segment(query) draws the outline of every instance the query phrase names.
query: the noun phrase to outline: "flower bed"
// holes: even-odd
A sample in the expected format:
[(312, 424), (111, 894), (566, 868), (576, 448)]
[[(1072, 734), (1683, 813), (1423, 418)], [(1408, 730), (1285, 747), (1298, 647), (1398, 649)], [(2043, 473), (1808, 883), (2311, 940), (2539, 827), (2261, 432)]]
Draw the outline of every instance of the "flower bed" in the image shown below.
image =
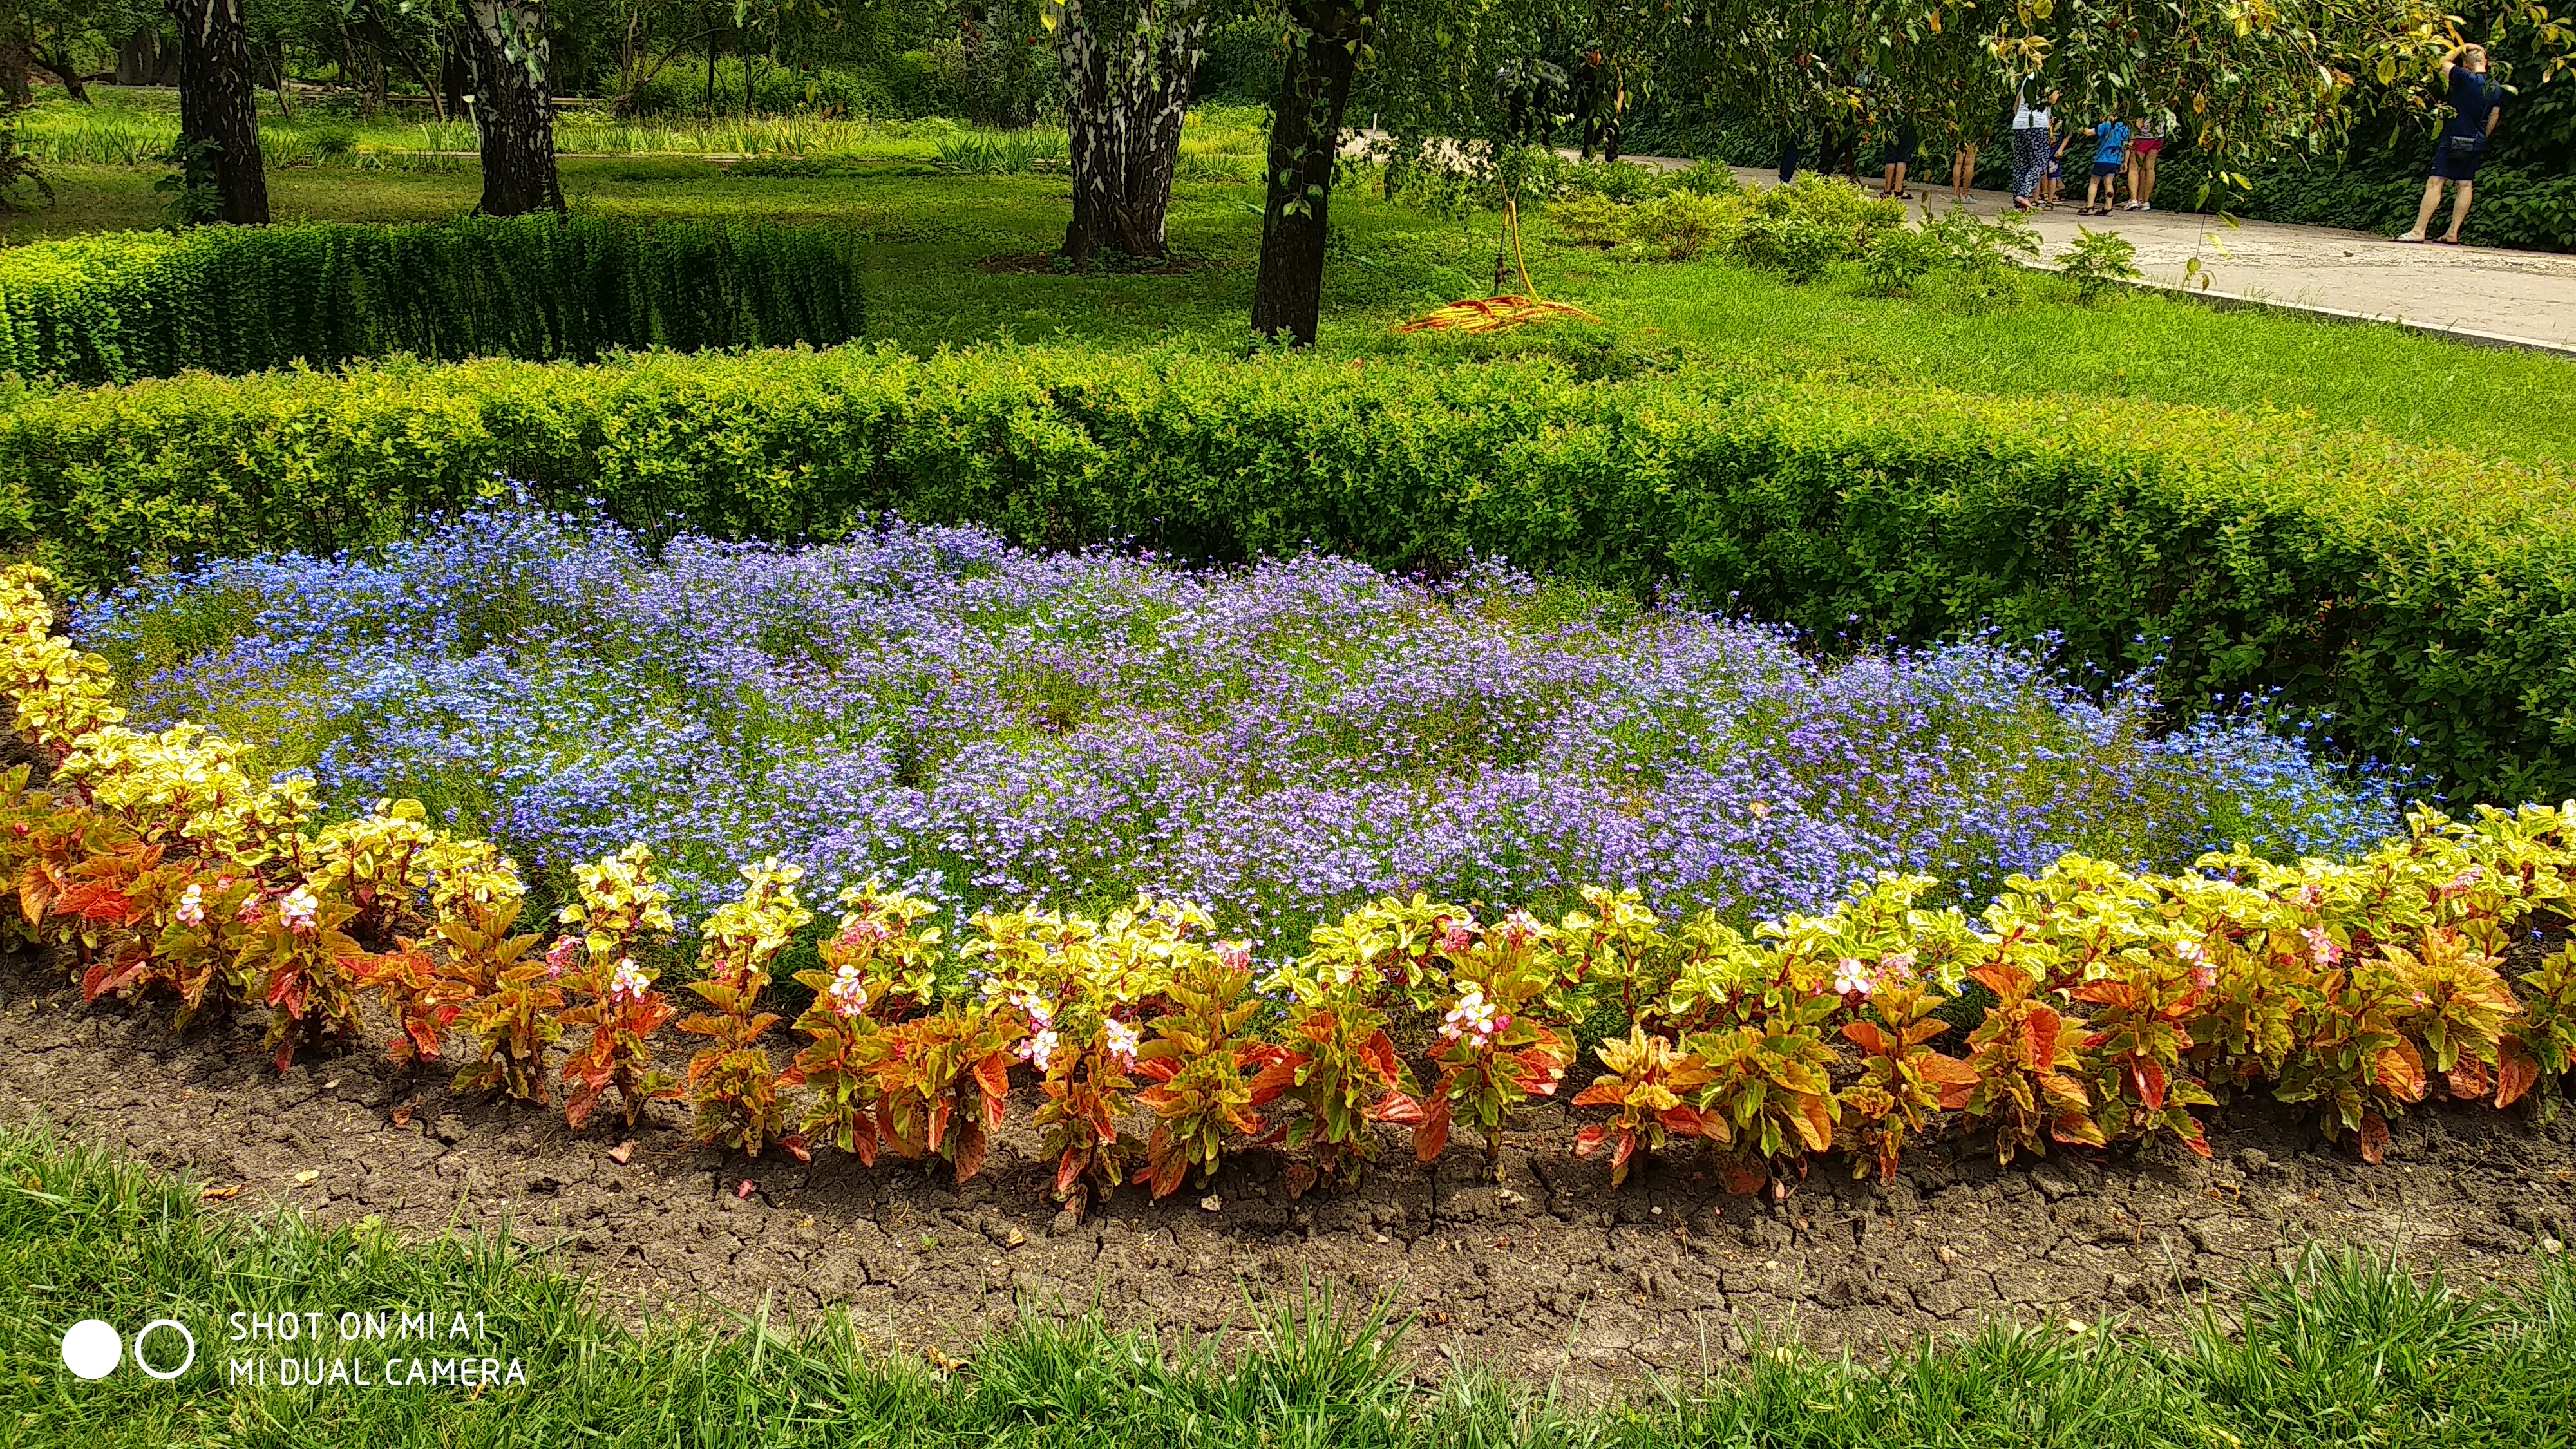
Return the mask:
[[(1134, 1181), (1163, 1197), (1247, 1140), (1286, 1148), (1292, 1189), (1353, 1177), (1397, 1126), (1428, 1161), (1464, 1126), (1494, 1151), (1513, 1108), (1575, 1071), (1572, 1025), (1607, 1008), (1630, 1023), (1573, 1106), (1608, 1111), (1577, 1140), (1625, 1173), (1638, 1152), (1695, 1137), (1716, 1145), (1729, 1188), (1746, 1192), (1831, 1150), (1888, 1176), (1910, 1143), (1957, 1124), (1989, 1135), (1996, 1155), (2161, 1138), (2207, 1152), (2194, 1107), (2258, 1089), (2315, 1109), (2323, 1129), (2377, 1161), (2392, 1117), (2433, 1090), (2507, 1107), (2576, 1065), (2576, 947), (2507, 979), (2504, 956), (2537, 912), (2569, 912), (2576, 802), (2453, 822), (2428, 812), (2358, 861), (2278, 865), (2238, 850), (2167, 876), (2072, 854), (2006, 887), (1980, 915), (1929, 907), (1930, 877), (1889, 873), (1821, 915), (1790, 914), (1742, 933), (1709, 911), (1668, 924), (1634, 892), (1584, 886), (1581, 907), (1555, 916), (1390, 897), (1313, 930), (1310, 951), (1267, 974), (1198, 907), (1148, 897), (1100, 918), (1027, 909), (976, 915), (953, 945), (919, 897), (871, 883), (845, 889), (784, 1060), (771, 969), (814, 913), (798, 895), (803, 869), (771, 859), (742, 868), (743, 891), (701, 922), (690, 1014), (658, 988), (674, 918), (642, 845), (581, 868), (556, 932), (529, 920), (519, 871), (493, 847), (430, 828), (410, 800), (310, 833), (311, 782), (250, 779), (235, 744), (182, 724), (153, 736), (124, 726), (104, 661), (55, 638), (40, 569), (0, 576), (1, 676), (46, 782), (18, 767), (0, 847), (23, 909), (10, 932), (70, 951), (87, 996), (173, 994), (180, 1015), (259, 1001), (278, 1063), (376, 1036), (361, 993), (381, 993), (396, 1060), (462, 1059), (459, 1087), (562, 1102), (574, 1128), (612, 1104), (631, 1124), (656, 1101), (686, 1100), (699, 1137), (755, 1156), (771, 1146), (945, 1159), (970, 1178), (1032, 1075), (1057, 1193), (1079, 1201)], [(653, 1038), (666, 1023), (706, 1043), (674, 1078)], [(1970, 982), (1983, 993), (1963, 1043), (1944, 1043)]]
[(1567, 908), (1583, 884), (1635, 888), (1667, 914), (1709, 907), (1741, 927), (1759, 915), (1827, 909), (1850, 884), (1887, 870), (1932, 872), (1972, 901), (2070, 851), (2170, 869), (2234, 841), (2280, 857), (2360, 851), (2398, 825), (2376, 795), (2337, 784), (2301, 748), (2234, 720), (2161, 733), (2142, 686), (2093, 703), (2015, 653), (1983, 643), (1815, 666), (1776, 631), (1681, 608), (1646, 610), (1488, 566), (1434, 587), (1314, 556), (1227, 572), (1185, 571), (1131, 556), (1031, 554), (982, 531), (899, 527), (801, 551), (678, 538), (654, 555), (616, 527), (497, 507), (438, 524), (374, 558), (221, 561), (100, 600), (78, 614), (75, 633), (138, 679), (137, 723), (195, 719), (259, 745), (266, 768), (311, 768), (325, 802), (417, 797), (438, 817), (491, 836), (543, 879), (639, 839), (652, 845), (682, 913), (695, 919), (730, 897), (737, 863), (777, 854), (826, 894), (879, 875), (958, 906), (1035, 898), (1100, 914), (1145, 892), (1205, 903), (1220, 928), (1293, 955), (1316, 924), (1391, 892)]

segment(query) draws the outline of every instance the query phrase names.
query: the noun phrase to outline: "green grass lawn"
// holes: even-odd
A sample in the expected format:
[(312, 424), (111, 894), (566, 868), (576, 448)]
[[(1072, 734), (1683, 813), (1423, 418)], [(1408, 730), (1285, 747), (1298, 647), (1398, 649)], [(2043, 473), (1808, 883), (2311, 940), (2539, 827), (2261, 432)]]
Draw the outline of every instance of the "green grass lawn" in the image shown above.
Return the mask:
[[(2135, 1325), (1991, 1326), (1974, 1336), (1923, 1342), (1879, 1364), (1821, 1357), (1759, 1332), (1753, 1358), (1693, 1382), (1654, 1382), (1626, 1403), (1578, 1403), (1542, 1384), (1502, 1384), (1461, 1363), (1430, 1377), (1411, 1373), (1399, 1323), (1328, 1307), (1272, 1310), (1265, 1331), (1226, 1346), (1160, 1344), (1079, 1319), (1038, 1323), (984, 1341), (963, 1364), (939, 1365), (866, 1351), (838, 1320), (791, 1328), (756, 1314), (623, 1327), (537, 1253), (496, 1241), (399, 1242), (380, 1228), (256, 1220), (202, 1207), (196, 1185), (23, 1128), (0, 1132), (0, 1441), (27, 1446), (565, 1446), (1152, 1446), (1156, 1449), (1747, 1445), (2267, 1449), (2326, 1444), (2462, 1449), (2566, 1443), (2566, 1405), (2576, 1401), (2576, 1273), (2553, 1261), (2528, 1291), (2465, 1290), (2361, 1256), (2314, 1254), (2293, 1274), (2258, 1278), (2240, 1329), (2213, 1315)], [(518, 1363), (525, 1383), (494, 1388), (287, 1388), (227, 1383), (231, 1314), (406, 1309), (463, 1315), (480, 1329), (472, 1352)], [(59, 1356), (65, 1329), (95, 1316), (130, 1334), (155, 1317), (185, 1322), (200, 1342), (196, 1366), (170, 1383), (146, 1379), (130, 1362), (97, 1383), (75, 1379)], [(149, 1345), (156, 1366), (174, 1367), (180, 1342), (165, 1329)], [(327, 1339), (257, 1356), (340, 1356)]]
[[(2059, 278), (2028, 276), (2019, 301), (1982, 309), (1940, 294), (1897, 300), (1866, 295), (1856, 274), (1799, 287), (1728, 262), (1633, 263), (1564, 243), (1545, 221), (1533, 221), (1530, 263), (1542, 291), (1600, 314), (1617, 346), (1678, 354), (1691, 364), (1724, 370), (1931, 381), (1986, 395), (2113, 395), (2310, 417), (2320, 429), (2368, 428), (2532, 463), (2576, 462), (2576, 388), (2564, 358), (2470, 349), (2387, 326), (2332, 324), (2132, 295), (2084, 307)], [(737, 175), (687, 153), (566, 159), (563, 184), (576, 210), (630, 218), (727, 215), (858, 226), (874, 240), (867, 261), (871, 334), (912, 349), (1049, 338), (1115, 347), (1158, 341), (1235, 351), (1245, 346), (1259, 235), (1260, 189), (1240, 181), (1184, 180), (1176, 188), (1169, 228), (1175, 263), (1158, 273), (1069, 275), (1049, 268), (1070, 207), (1062, 175), (961, 175), (935, 168), (922, 131), (806, 123), (819, 129), (799, 143), (820, 175)], [(1389, 325), (1439, 303), (1488, 291), (1499, 224), (1491, 213), (1452, 215), (1384, 197), (1363, 178), (1339, 191), (1322, 342), (1328, 350), (1386, 358), (1451, 352), (1453, 343), (1392, 335)], [(466, 213), (480, 188), (470, 160), (385, 167), (330, 163), (279, 167), (270, 176), (279, 219), (426, 220)], [(157, 224), (161, 202), (151, 166), (58, 166), (59, 205), (0, 220), (8, 240)], [(1203, 170), (1248, 159), (1256, 128), (1230, 114), (1193, 133)], [(674, 146), (714, 149), (723, 125), (661, 129)], [(628, 128), (640, 148), (655, 128)]]

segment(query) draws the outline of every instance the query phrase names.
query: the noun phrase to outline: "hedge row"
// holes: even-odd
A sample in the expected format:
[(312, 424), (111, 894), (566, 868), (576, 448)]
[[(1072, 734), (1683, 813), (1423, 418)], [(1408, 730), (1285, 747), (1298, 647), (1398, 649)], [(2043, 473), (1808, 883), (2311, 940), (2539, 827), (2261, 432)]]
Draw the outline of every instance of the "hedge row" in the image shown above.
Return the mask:
[(838, 230), (703, 222), (628, 223), (531, 217), (403, 226), (322, 224), (90, 236), (0, 250), (0, 370), (93, 383), (172, 375), (189, 369), (234, 372), (407, 353), (436, 359), (484, 356), (590, 360), (611, 349), (841, 342), (860, 335), (862, 315), (855, 239)]
[(2054, 629), (2074, 656), (2125, 671), (2157, 657), (2169, 699), (2277, 691), (2344, 745), (2417, 763), (2468, 797), (2523, 800), (2576, 794), (2576, 524), (2567, 478), (2361, 432), (2317, 433), (2297, 420), (2085, 398), (1995, 399), (1922, 388), (1686, 373), (1584, 383), (1552, 362), (1399, 369), (1305, 356), (1249, 360), (1001, 348), (924, 358), (853, 348), (685, 358), (657, 353), (587, 368), (492, 361), (173, 381), (25, 396), (0, 419), (0, 546), (30, 547), (74, 582), (99, 583), (185, 556), (292, 548), (324, 551), (398, 536), (410, 518), (520, 478), (549, 501), (592, 498), (629, 525), (778, 538), (836, 534), (889, 509), (918, 522), (978, 522), (1046, 547), (1131, 538), (1166, 552), (1221, 561), (1321, 544), (1389, 568), (1448, 565), (1475, 552), (1641, 592), (1665, 583), (1836, 639), (1922, 639), (1991, 621), (2021, 636)]
[[(2292, 161), (2251, 171), (2252, 193), (2226, 202), (2233, 213), (2249, 219), (2344, 228), (2392, 236), (2413, 226), (2430, 162), (2429, 149), (2412, 169), (2348, 167)], [(2487, 166), (2480, 171), (2463, 241), (2471, 245), (2565, 252), (2576, 251), (2576, 177), (2540, 169)], [(2157, 191), (2160, 204), (2189, 207), (2208, 172), (2195, 158), (2184, 157), (2160, 176)], [(2447, 229), (2451, 212), (2447, 198), (2435, 222)]]

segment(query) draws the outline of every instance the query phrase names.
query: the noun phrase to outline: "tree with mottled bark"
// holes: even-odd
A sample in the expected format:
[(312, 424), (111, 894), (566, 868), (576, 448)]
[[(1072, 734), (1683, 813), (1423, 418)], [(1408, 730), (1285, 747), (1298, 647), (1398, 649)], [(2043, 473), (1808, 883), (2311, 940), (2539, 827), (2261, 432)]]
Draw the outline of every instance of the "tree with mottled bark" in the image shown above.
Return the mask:
[(476, 89), (470, 105), (477, 129), (484, 185), (478, 212), (491, 216), (513, 216), (548, 209), (561, 213), (565, 208), (556, 168), (544, 0), (466, 0), (461, 26), (461, 45), (470, 62)]
[(168, 0), (178, 33), (180, 102), (180, 210), (187, 220), (259, 225), (269, 221), (269, 207), (257, 125), (256, 93), (239, 0)]
[(1300, 345), (1312, 345), (1318, 328), (1331, 188), (1352, 84), (1360, 64), (1373, 53), (1384, 0), (1282, 0), (1286, 53), (1267, 151), (1266, 202), (1252, 319), (1253, 328), (1265, 338), (1287, 337)]
[(1056, 37), (1056, 53), (1064, 84), (1074, 206), (1062, 250), (1079, 265), (1106, 251), (1142, 259), (1167, 255), (1165, 224), (1191, 84), (1217, 0), (1049, 0), (1041, 15)]

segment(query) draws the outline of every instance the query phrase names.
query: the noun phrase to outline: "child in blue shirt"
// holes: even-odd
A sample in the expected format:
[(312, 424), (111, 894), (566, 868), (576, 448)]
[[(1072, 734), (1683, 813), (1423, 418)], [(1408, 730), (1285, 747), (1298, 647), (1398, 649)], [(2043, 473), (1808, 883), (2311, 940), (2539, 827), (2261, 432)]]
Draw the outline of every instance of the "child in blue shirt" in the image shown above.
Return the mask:
[(2115, 180), (2125, 169), (2127, 147), (2132, 135), (2129, 125), (2115, 118), (2102, 121), (2086, 133), (2094, 138), (2094, 152), (2086, 204), (2077, 215), (2110, 215)]

